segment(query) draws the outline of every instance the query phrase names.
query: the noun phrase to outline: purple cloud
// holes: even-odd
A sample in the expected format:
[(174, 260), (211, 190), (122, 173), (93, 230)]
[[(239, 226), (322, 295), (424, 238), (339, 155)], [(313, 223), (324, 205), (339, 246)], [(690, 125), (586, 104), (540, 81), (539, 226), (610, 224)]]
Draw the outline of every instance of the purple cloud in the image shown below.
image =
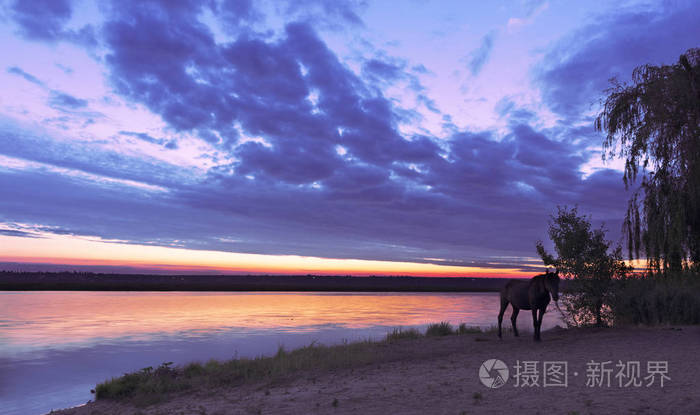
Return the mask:
[(554, 111), (566, 117), (577, 117), (593, 108), (599, 101), (608, 87), (610, 78), (618, 77), (623, 81), (630, 79), (633, 68), (643, 64), (668, 64), (677, 61), (679, 55), (691, 47), (697, 47), (697, 41), (700, 37), (700, 5), (696, 2), (687, 2), (684, 7), (671, 9), (653, 9), (637, 11), (624, 10), (607, 16), (599, 16), (594, 23), (588, 24), (560, 42), (547, 54), (536, 72), (536, 80), (542, 91), (545, 103)]
[[(503, 98), (496, 107), (499, 127), (459, 129), (448, 113), (442, 117), (450, 132), (439, 138), (427, 132), (407, 133), (402, 127), (415, 114), (387, 96), (381, 86), (406, 81), (422, 105), (440, 115), (436, 102), (412, 75), (429, 73), (427, 67), (381, 53), (357, 60), (355, 70), (330, 47), (318, 25), (302, 13), (310, 8), (292, 5), (285, 12), (288, 19), (275, 33), (258, 29), (265, 17), (253, 2), (179, 1), (126, 1), (113, 4), (97, 34), (104, 49), (105, 69), (114, 92), (130, 104), (140, 104), (164, 120), (167, 130), (205, 139), (215, 152), (216, 165), (197, 174), (170, 163), (147, 158), (133, 158), (105, 146), (91, 145), (81, 148), (35, 135), (3, 131), (0, 135), (0, 154), (68, 170), (72, 173), (56, 174), (40, 169), (0, 170), (0, 184), (6, 197), (0, 199), (0, 219), (40, 224), (80, 235), (86, 229), (103, 237), (148, 244), (179, 244), (194, 249), (217, 249), (257, 253), (311, 255), (327, 257), (435, 261), (424, 258), (442, 258), (451, 263), (483, 263), (488, 256), (534, 256), (534, 240), (545, 237), (547, 216), (559, 205), (578, 205), (597, 220), (607, 222), (614, 240), (619, 234), (626, 198), (620, 172), (603, 168), (584, 177), (580, 169), (593, 157), (588, 148), (600, 139), (590, 127), (561, 123), (545, 129), (537, 111)], [(675, 56), (684, 50), (676, 26), (688, 28), (698, 8), (692, 7), (682, 13), (621, 12), (580, 30), (548, 52), (535, 75), (546, 105), (566, 120), (580, 121), (580, 116), (605, 87), (610, 74), (625, 74), (641, 62)], [(357, 4), (319, 1), (310, 9), (324, 13), (324, 24), (358, 28)], [(69, 11), (41, 17), (50, 29), (32, 38), (52, 42), (63, 32)], [(176, 142), (143, 132), (153, 129), (125, 126), (118, 134), (171, 149)], [(494, 34), (490, 32), (467, 64), (476, 76), (491, 56)], [(67, 110), (85, 109), (88, 101), (57, 91), (50, 92), (50, 104)], [(199, 18), (206, 10), (229, 22), (225, 41)], [(42, 81), (14, 65), (8, 71), (40, 86)]]

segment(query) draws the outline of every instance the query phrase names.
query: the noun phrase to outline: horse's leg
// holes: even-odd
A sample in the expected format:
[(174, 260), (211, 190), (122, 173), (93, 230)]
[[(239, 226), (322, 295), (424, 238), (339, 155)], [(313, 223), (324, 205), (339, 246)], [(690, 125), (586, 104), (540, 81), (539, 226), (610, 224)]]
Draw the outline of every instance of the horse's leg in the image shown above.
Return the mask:
[(533, 308), (532, 311), (533, 324), (534, 332), (534, 340), (536, 341), (540, 341), (540, 339), (538, 327), (538, 318), (537, 314), (538, 310), (537, 308)]
[(508, 300), (502, 297), (501, 299), (501, 303), (500, 310), (498, 317), (498, 337), (502, 339), (502, 331), (501, 329), (502, 325), (502, 321), (504, 313), (508, 305)]
[(518, 314), (520, 309), (513, 306), (513, 310), (511, 315), (511, 319), (513, 331), (515, 336), (518, 337), (519, 335), (516, 324)]
[(543, 317), (546, 311), (546, 305), (545, 308), (542, 308), (538, 311), (540, 311), (538, 318), (537, 327), (537, 333), (539, 339), (541, 336), (541, 328)]

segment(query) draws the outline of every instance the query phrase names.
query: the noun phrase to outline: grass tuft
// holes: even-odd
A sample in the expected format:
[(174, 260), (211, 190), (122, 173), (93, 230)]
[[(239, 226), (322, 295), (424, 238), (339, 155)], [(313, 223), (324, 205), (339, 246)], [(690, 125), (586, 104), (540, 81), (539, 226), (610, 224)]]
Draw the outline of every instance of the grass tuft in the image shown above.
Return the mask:
[(478, 327), (474, 326), (468, 326), (464, 323), (461, 323), (458, 328), (457, 330), (457, 334), (463, 335), (464, 334), (480, 334), (482, 333), (482, 329)]
[(455, 331), (451, 325), (447, 322), (443, 321), (444, 322), (430, 324), (426, 331), (426, 336), (445, 336), (455, 334)]
[(386, 341), (391, 343), (397, 341), (404, 339), (415, 339), (423, 337), (423, 334), (415, 328), (410, 328), (406, 329), (398, 327), (400, 328), (394, 328), (391, 332), (386, 335)]

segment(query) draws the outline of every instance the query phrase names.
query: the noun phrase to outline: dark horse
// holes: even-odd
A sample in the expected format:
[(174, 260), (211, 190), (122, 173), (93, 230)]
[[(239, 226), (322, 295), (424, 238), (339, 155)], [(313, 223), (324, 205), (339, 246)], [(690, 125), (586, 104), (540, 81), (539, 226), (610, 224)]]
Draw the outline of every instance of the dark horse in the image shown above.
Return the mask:
[[(533, 323), (534, 329), (534, 341), (540, 341), (540, 329), (543, 316), (550, 301), (550, 294), (555, 303), (558, 301), (558, 293), (559, 279), (558, 270), (552, 274), (548, 271), (544, 274), (537, 275), (529, 280), (510, 280), (502, 289), (500, 293), (500, 311), (498, 317), (498, 335), (500, 339), (502, 335), (501, 330), (503, 315), (509, 303), (512, 305), (512, 312), (511, 319), (513, 331), (515, 336), (519, 336), (516, 324), (517, 317), (520, 309), (528, 310), (532, 310)], [(537, 313), (539, 309), (539, 317)]]

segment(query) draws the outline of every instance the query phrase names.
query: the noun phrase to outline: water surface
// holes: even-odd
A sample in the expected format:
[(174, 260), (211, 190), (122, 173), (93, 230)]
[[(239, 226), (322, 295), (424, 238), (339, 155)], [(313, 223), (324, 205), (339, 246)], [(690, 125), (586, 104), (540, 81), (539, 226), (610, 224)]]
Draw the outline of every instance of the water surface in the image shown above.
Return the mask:
[[(498, 293), (326, 293), (118, 292), (0, 292), (0, 414), (42, 414), (51, 410), (82, 404), (92, 398), (90, 391), (98, 382), (131, 371), (169, 361), (180, 363), (273, 354), (280, 345), (290, 349), (316, 342), (332, 344), (347, 340), (380, 339), (395, 326), (424, 328), (428, 323), (445, 321), (483, 327), (495, 326), (498, 307)], [(555, 313), (547, 313), (542, 324), (545, 329), (561, 323)], [(528, 313), (519, 319), (522, 328), (531, 326)]]

